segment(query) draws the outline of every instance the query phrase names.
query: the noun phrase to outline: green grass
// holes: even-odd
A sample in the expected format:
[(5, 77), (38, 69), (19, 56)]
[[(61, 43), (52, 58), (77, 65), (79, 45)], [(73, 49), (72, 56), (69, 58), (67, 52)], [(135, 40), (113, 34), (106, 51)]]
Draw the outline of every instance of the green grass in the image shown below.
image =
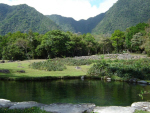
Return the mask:
[[(34, 62), (45, 61), (47, 60), (25, 60), (27, 61), (12, 62), (8, 63), (10, 62), (4, 63), (0, 63), (0, 69), (6, 69), (10, 70), (10, 74), (0, 73), (0, 78), (8, 78), (10, 79), (27, 78), (44, 77), (55, 77), (72, 76), (81, 76), (86, 75), (86, 74), (88, 70), (91, 66), (92, 65), (85, 65), (79, 66), (82, 68), (80, 69), (75, 69), (76, 66), (65, 66), (68, 68), (63, 71), (54, 71), (38, 70), (29, 68), (29, 65)], [(25, 70), (25, 73), (17, 73), (19, 72), (16, 72), (20, 70)], [(18, 67), (19, 66), (21, 67)]]
[(150, 112), (147, 111), (137, 110), (133, 113), (150, 113)]
[(49, 113), (51, 112), (47, 112), (44, 110), (39, 109), (41, 108), (35, 107), (31, 107), (33, 108), (23, 109), (12, 109), (4, 108), (0, 108), (0, 113)]

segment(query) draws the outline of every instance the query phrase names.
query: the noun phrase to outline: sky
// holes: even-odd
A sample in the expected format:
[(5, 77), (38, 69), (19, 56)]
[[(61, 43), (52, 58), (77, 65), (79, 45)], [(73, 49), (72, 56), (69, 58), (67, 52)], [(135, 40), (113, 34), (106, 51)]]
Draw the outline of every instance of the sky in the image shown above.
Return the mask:
[(0, 4), (1, 3), (7, 4), (12, 6), (13, 5), (26, 4), (30, 6), (35, 8), (36, 10), (45, 15), (50, 15), (55, 14), (60, 15), (66, 17), (71, 17), (75, 19), (76, 20), (87, 19), (91, 17), (93, 17), (101, 13), (103, 13), (110, 9), (109, 8), (113, 6), (113, 4), (117, 2), (119, 0), (0, 0)]

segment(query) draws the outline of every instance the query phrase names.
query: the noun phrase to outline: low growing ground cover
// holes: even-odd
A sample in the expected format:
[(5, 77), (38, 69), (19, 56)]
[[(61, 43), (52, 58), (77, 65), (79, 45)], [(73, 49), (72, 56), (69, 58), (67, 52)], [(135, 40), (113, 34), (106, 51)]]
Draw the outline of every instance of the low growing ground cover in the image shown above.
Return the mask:
[(75, 66), (88, 65), (93, 63), (97, 61), (95, 60), (81, 59), (77, 60), (79, 59), (67, 58), (56, 58), (54, 59), (50, 59), (46, 61), (39, 62), (35, 62), (29, 65), (31, 66), (28, 67), (35, 69), (41, 70), (52, 71), (62, 71), (68, 68), (65, 66)]
[[(97, 76), (100, 77), (108, 76), (116, 80), (126, 80), (130, 78), (135, 78), (145, 80), (150, 80), (150, 59), (148, 58), (139, 59), (127, 60), (112, 60), (108, 59), (108, 60), (105, 59), (97, 60), (79, 59), (67, 58), (54, 58), (56, 59), (44, 60), (32, 60), (3, 63), (0, 63), (0, 69), (7, 69), (11, 72), (9, 73), (0, 73), (0, 78), (18, 79), (19, 78), (29, 78), (48, 77), (54, 77), (73, 76), (81, 76), (85, 75), (93, 77)], [(26, 72), (24, 73), (19, 73), (20, 70), (24, 70)], [(80, 67), (79, 69), (75, 68), (79, 66)]]
[(43, 110), (39, 109), (41, 108), (35, 107), (31, 107), (33, 108), (23, 109), (12, 109), (4, 108), (0, 108), (0, 113), (50, 113)]
[(115, 77), (113, 76), (119, 77), (123, 79), (136, 78), (144, 80), (150, 80), (150, 59), (148, 59), (144, 58), (146, 59), (130, 60), (103, 60), (99, 61), (90, 68), (88, 72), (88, 75), (95, 76), (104, 76)]
[[(55, 77), (72, 76), (81, 76), (86, 75), (87, 72), (91, 66), (92, 65), (80, 65), (80, 68), (82, 69), (78, 69), (74, 68), (77, 66), (73, 66), (65, 65), (66, 67), (67, 68), (62, 71), (48, 71), (45, 69), (46, 70), (33, 69), (28, 66), (35, 62), (42, 62), (47, 60), (26, 60), (24, 61), (8, 62), (4, 63), (0, 63), (0, 69), (6, 69), (10, 70), (10, 73), (0, 73), (0, 78), (14, 79), (14, 80), (22, 78), (31, 78), (35, 79), (33, 78), (44, 77)], [(22, 73), (16, 72), (20, 70), (24, 70), (25, 72), (26, 73)]]

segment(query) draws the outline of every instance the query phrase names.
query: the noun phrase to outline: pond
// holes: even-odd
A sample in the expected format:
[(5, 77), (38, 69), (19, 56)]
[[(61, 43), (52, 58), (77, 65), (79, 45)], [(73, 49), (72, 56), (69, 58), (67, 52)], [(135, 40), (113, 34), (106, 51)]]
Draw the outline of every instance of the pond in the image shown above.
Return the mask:
[[(0, 98), (11, 100), (12, 102), (33, 101), (46, 104), (57, 103), (72, 103), (76, 104), (81, 103), (94, 103), (98, 106), (128, 106), (132, 104), (133, 102), (142, 101), (140, 97), (138, 95), (142, 89), (147, 91), (150, 90), (150, 86), (147, 85), (147, 86), (135, 84), (131, 84), (124, 82), (116, 82), (114, 81), (110, 82), (106, 82), (98, 80), (83, 80), (85, 81), (79, 80), (56, 80), (54, 81), (33, 82), (26, 82), (6, 81), (0, 81)], [(150, 95), (145, 95), (143, 100), (147, 100), (150, 99)]]

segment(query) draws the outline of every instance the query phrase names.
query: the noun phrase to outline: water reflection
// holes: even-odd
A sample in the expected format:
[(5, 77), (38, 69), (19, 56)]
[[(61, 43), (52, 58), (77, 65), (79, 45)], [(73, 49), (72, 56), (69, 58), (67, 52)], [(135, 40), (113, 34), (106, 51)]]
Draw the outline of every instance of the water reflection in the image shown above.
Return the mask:
[[(99, 106), (111, 106), (109, 105), (118, 106), (125, 106), (132, 105), (130, 104), (137, 101), (141, 101), (141, 98), (137, 95), (139, 94), (141, 90), (150, 90), (150, 86), (144, 86), (132, 84), (130, 84), (122, 82), (107, 82), (96, 80), (83, 80), (85, 81), (79, 80), (58, 80), (56, 81), (33, 82), (23, 82), (7, 81), (9, 82), (4, 81), (0, 81), (0, 98), (8, 99), (12, 101), (36, 101), (42, 103), (48, 104), (55, 103), (94, 103)], [(147, 95), (143, 98), (147, 101), (150, 97), (150, 95)]]

